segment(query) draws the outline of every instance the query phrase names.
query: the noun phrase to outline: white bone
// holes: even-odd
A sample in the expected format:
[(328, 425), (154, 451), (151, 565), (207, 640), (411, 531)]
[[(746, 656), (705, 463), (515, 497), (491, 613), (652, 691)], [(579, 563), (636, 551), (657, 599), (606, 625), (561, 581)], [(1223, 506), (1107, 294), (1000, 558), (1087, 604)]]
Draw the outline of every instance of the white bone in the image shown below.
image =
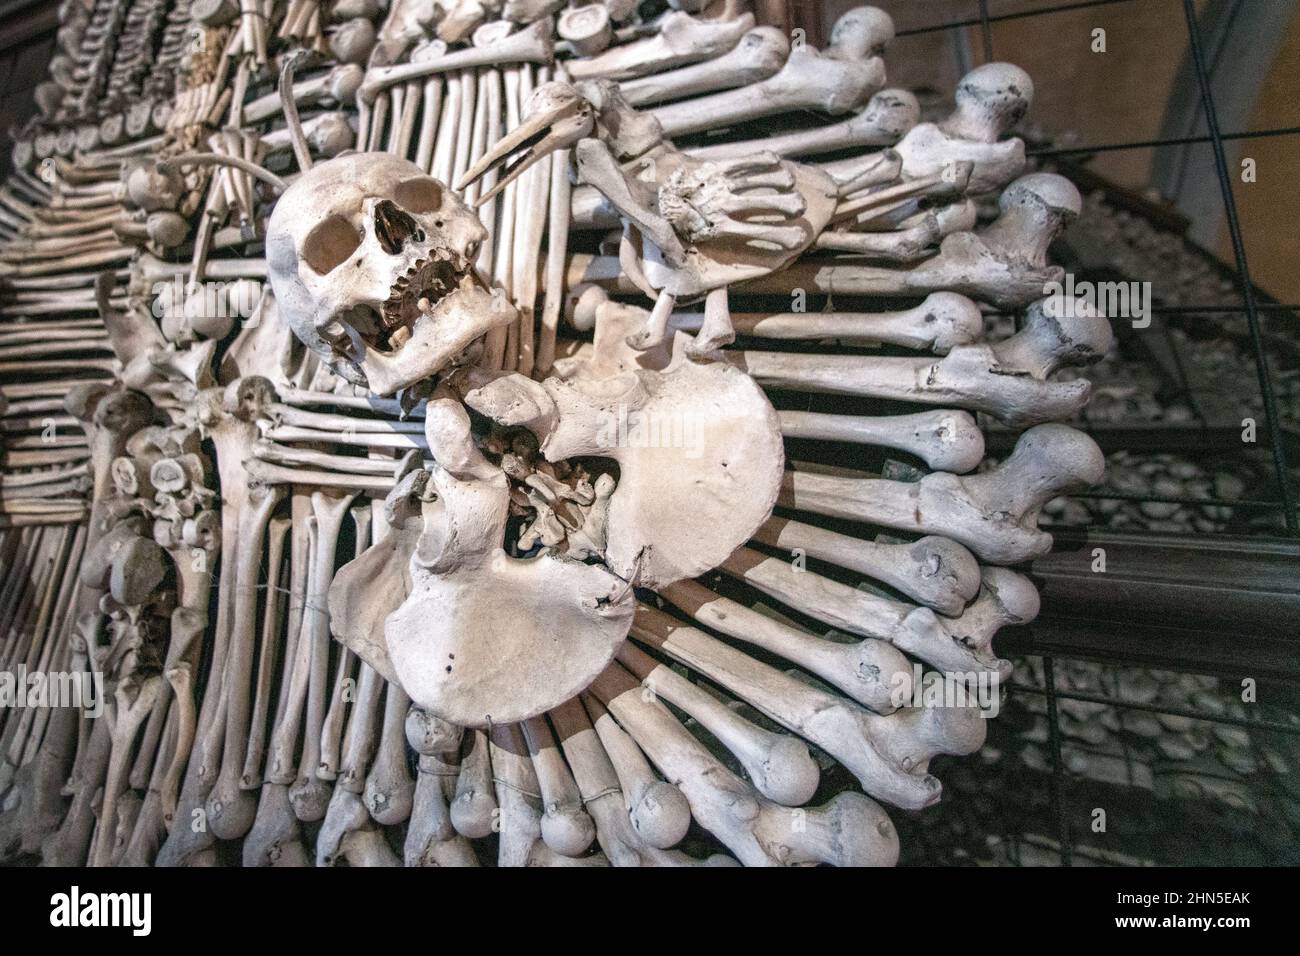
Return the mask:
[(563, 758), (546, 717), (538, 716), (523, 721), (520, 726), (527, 744), (537, 778), (543, 809), (540, 826), (541, 837), (550, 848), (562, 855), (574, 857), (582, 855), (595, 839), (595, 826), (583, 807), (581, 794)]
[[(300, 106), (326, 101), (342, 106), (350, 105), (362, 83), (364, 74), (362, 69), (354, 64), (345, 64), (336, 67), (325, 73), (301, 80), (293, 85), (293, 101)], [(256, 123), (270, 118), (282, 112), (283, 105), (278, 91), (253, 100), (244, 106), (244, 119), (246, 123)]]
[(857, 571), (900, 591), (909, 597), (946, 615), (955, 616), (975, 597), (980, 581), (978, 563), (966, 548), (948, 538), (928, 536), (911, 543), (886, 544), (848, 536), (784, 518), (773, 517), (754, 534), (756, 541)]
[[(965, 297), (954, 293), (933, 292), (919, 305), (907, 310), (879, 313), (806, 312), (767, 315), (732, 313), (732, 323), (737, 333), (767, 339), (794, 340), (817, 339), (861, 346), (888, 344), (945, 354), (956, 346), (969, 344), (982, 338), (983, 322), (978, 306)], [(693, 332), (699, 329), (703, 317), (697, 313), (675, 313), (671, 321), (674, 327)]]
[(619, 84), (630, 105), (638, 106), (678, 99), (743, 86), (763, 80), (778, 72), (789, 54), (789, 40), (775, 27), (759, 26), (746, 33), (735, 46), (714, 59), (632, 80), (624, 80)]
[(812, 798), (819, 784), (820, 772), (802, 741), (784, 734), (772, 733), (749, 722), (721, 701), (669, 668), (655, 661), (631, 644), (624, 644), (619, 650), (618, 661), (648, 689), (684, 711), (723, 744), (739, 761), (756, 790), (773, 802), (787, 806), (800, 806)]
[(471, 68), (522, 62), (545, 63), (552, 58), (553, 45), (550, 35), (550, 21), (539, 21), (522, 30), (509, 35), (495, 43), (450, 52), (439, 58), (390, 66), (373, 66), (368, 69), (357, 93), (364, 100), (373, 101), (374, 97), (386, 87), (440, 73)]
[[(550, 717), (586, 807), (595, 822), (598, 842), (613, 866), (660, 866), (731, 865), (734, 861), (720, 854), (698, 862), (679, 852), (665, 850), (648, 839), (645, 833), (635, 828), (629, 818), (619, 777), (582, 703), (576, 698), (551, 711)], [(679, 791), (674, 791), (677, 796), (688, 824), (689, 809)], [(599, 704), (593, 701), (610, 725), (614, 722)]]
[(474, 729), (469, 735), (468, 748), (463, 754), (450, 813), (452, 822), (458, 832), (469, 839), (477, 839), (493, 832), (494, 816), (498, 808), (495, 792), (492, 786), (492, 770), (487, 733)]
[(903, 159), (903, 172), (906, 177), (919, 178), (940, 172), (944, 166), (955, 161), (970, 161), (975, 165), (967, 188), (972, 194), (986, 193), (1003, 185), (1022, 172), (1025, 165), (1024, 144), (1019, 138), (1003, 140), (1004, 134), (1023, 117), (1033, 97), (1033, 83), (1023, 70), (1008, 63), (986, 63), (962, 77), (956, 91), (956, 110), (939, 124), (926, 123), (913, 127), (894, 148)]
[(1091, 395), (1091, 383), (1081, 379), (1058, 383), (1047, 379), (1062, 366), (1091, 364), (1104, 357), (1112, 339), (1109, 322), (1079, 300), (1066, 316), (1058, 317), (1052, 299), (1031, 306), (1023, 329), (1008, 339), (992, 345), (957, 345), (942, 359), (810, 355), (744, 351), (731, 359), (763, 385), (959, 407), (991, 414), (1010, 427), (1027, 427), (1053, 419), (1069, 418), (1083, 407)]
[(816, 412), (778, 411), (783, 436), (788, 438), (860, 443), (902, 450), (920, 458), (933, 470), (962, 474), (975, 468), (984, 458), (984, 438), (973, 416), (962, 410), (938, 410), (905, 415), (877, 416), (836, 415)]
[(959, 541), (982, 560), (1003, 564), (1013, 564), (1048, 553), (1053, 537), (1037, 529), (1037, 518), (1044, 504), (1062, 492), (1099, 483), (1106, 463), (1096, 443), (1086, 435), (1061, 424), (1042, 424), (1028, 430), (1019, 439), (1013, 452), (1002, 464), (986, 472), (962, 476), (936, 472), (913, 483), (876, 479), (845, 478), (802, 471), (788, 472), (780, 503), (784, 506), (910, 532), (936, 534)]
[(691, 822), (691, 810), (681, 790), (673, 783), (657, 778), (637, 743), (616, 723), (599, 700), (584, 693), (583, 703), (603, 749), (615, 773), (625, 802), (623, 808), (635, 833), (651, 847), (662, 850), (677, 845), (685, 835)]
[(768, 801), (723, 766), (676, 719), (662, 704), (647, 698), (633, 677), (620, 668), (609, 668), (598, 677), (591, 688), (667, 776), (678, 781), (691, 806), (694, 817), (746, 865), (784, 865), (822, 862), (843, 865), (892, 865), (898, 853), (896, 832), (881, 807), (858, 794), (844, 792), (822, 807), (796, 812)]
[(837, 115), (861, 108), (884, 85), (885, 71), (878, 55), (894, 36), (893, 23), (885, 13), (872, 7), (858, 7), (842, 15), (833, 29), (830, 46), (822, 53), (806, 45), (794, 46), (784, 66), (776, 75), (741, 89), (711, 95), (651, 110), (669, 137), (715, 127), (721, 118), (732, 124), (780, 113), (809, 109)]
[(590, 58), (571, 61), (566, 67), (575, 80), (601, 78), (621, 80), (647, 75), (709, 59), (734, 47), (745, 33), (754, 27), (754, 16), (748, 12), (723, 20), (703, 20), (678, 11), (665, 14), (653, 35), (629, 43), (616, 46)]
[(875, 93), (860, 112), (832, 124), (775, 135), (762, 139), (743, 140), (689, 148), (686, 153), (704, 159), (714, 159), (750, 155), (757, 151), (768, 151), (784, 157), (802, 157), (819, 155), (843, 149), (893, 145), (918, 123), (920, 108), (915, 96), (908, 91), (890, 88)]
[(637, 640), (664, 652), (725, 687), (763, 713), (825, 751), (856, 776), (867, 794), (906, 809), (919, 809), (937, 802), (942, 789), (938, 779), (927, 772), (929, 760), (938, 753), (967, 754), (982, 745), (987, 727), (977, 707), (902, 709), (890, 715), (877, 715), (768, 666), (667, 615), (641, 605), (632, 631)]

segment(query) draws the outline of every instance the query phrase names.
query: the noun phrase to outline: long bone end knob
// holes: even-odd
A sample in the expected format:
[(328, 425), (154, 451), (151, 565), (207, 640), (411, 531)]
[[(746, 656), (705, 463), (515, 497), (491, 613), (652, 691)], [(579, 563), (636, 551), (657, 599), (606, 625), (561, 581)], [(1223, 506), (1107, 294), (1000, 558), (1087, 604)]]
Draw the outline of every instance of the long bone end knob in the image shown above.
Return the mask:
[(1094, 440), (1082, 432), (1063, 424), (1047, 423), (1027, 430), (1019, 439), (1011, 455), (996, 469), (960, 479), (970, 493), (978, 500), (986, 514), (1016, 515), (1018, 523), (1027, 528), (1033, 528), (1043, 506), (1052, 498), (1065, 491), (1092, 486), (1100, 482), (1105, 472), (1105, 457)]
[(1003, 62), (982, 64), (969, 72), (960, 80), (955, 93), (957, 110), (939, 126), (946, 133), (954, 137), (993, 144), (1023, 118), (1033, 100), (1034, 86), (1029, 74), (1016, 65)]
[(893, 40), (896, 32), (893, 20), (885, 11), (873, 6), (860, 6), (848, 10), (839, 17), (832, 28), (828, 53), (836, 58), (858, 60), (881, 55)]
[(1027, 372), (1037, 378), (1045, 379), (1061, 367), (1092, 365), (1104, 358), (1114, 341), (1109, 320), (1084, 300), (1054, 295), (1030, 305), (1026, 313), (1026, 322), (1022, 330), (1006, 340), (992, 346), (1000, 362), (1008, 368)]
[[(859, 793), (846, 790), (822, 805), (773, 815), (771, 820), (780, 826), (779, 835), (767, 833), (771, 826), (766, 818), (761, 820), (758, 835), (780, 849), (784, 861), (792, 863), (818, 862), (840, 867), (887, 867), (896, 865), (899, 853), (899, 837), (893, 824), (880, 804)], [(797, 827), (793, 822), (799, 814)]]

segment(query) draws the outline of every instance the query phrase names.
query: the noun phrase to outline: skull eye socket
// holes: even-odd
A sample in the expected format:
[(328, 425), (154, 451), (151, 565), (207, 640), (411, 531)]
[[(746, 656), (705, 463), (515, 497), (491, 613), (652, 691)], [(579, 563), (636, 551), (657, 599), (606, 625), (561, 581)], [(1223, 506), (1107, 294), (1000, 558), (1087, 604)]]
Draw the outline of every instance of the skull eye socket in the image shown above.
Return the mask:
[(363, 237), (361, 232), (343, 215), (331, 215), (314, 227), (305, 239), (302, 249), (302, 257), (316, 273), (323, 275), (330, 272), (345, 261), (360, 245)]
[(436, 180), (426, 176), (406, 180), (398, 184), (394, 192), (394, 200), (407, 211), (419, 214), (431, 212), (440, 208), (443, 201), (443, 185)]

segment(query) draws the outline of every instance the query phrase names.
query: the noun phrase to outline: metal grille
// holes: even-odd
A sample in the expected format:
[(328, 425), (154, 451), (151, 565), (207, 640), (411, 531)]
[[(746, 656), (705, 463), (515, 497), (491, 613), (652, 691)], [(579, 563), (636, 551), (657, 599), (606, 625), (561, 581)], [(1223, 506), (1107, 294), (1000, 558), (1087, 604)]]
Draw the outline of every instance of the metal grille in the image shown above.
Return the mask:
[[(1072, 637), (1059, 638), (1050, 620), (1000, 639), (1000, 652), (1017, 662), (1007, 701), (1020, 712), (992, 723), (985, 754), (946, 763), (938, 772), (946, 782), (945, 802), (902, 824), (915, 830), (902, 844), (924, 847), (910, 862), (1102, 865), (1209, 863), (1295, 863), (1300, 814), (1291, 766), (1300, 751), (1300, 657), (1293, 642), (1283, 641), (1279, 655), (1208, 653), (1174, 641), (1162, 649), (1120, 650), (1127, 634), (1135, 645), (1138, 624), (1075, 622)], [(1276, 516), (1279, 532), (1300, 537), (1290, 462), (1298, 454), (1280, 414), (1276, 372), (1269, 365), (1268, 332), (1294, 339), (1295, 305), (1273, 301), (1253, 284), (1224, 143), (1230, 141), (1295, 136), (1300, 127), (1223, 130), (1216, 110), (1203, 32), (1194, 0), (1181, 0), (1181, 16), (1205, 134), (1061, 145), (1028, 139), (1028, 155), (1078, 181), (1084, 191), (1104, 185), (1081, 162), (1101, 153), (1205, 144), (1211, 148), (1232, 254), (1232, 264), (1215, 263), (1235, 291), (1231, 301), (1154, 304), (1151, 312), (1183, 323), (1242, 315), (1262, 409), (1258, 443), (1268, 449), (1272, 493), (1235, 497), (1132, 494), (1102, 488), (1078, 499), (1222, 508)], [(1175, 386), (1192, 410), (1192, 420), (1175, 427), (1088, 429), (1107, 452), (1128, 448), (1243, 455), (1242, 435), (1200, 412), (1195, 379), (1165, 324), (1162, 347), (1169, 349)], [(999, 11), (986, 0), (970, 0), (968, 13), (936, 23), (902, 24), (898, 37), (977, 29), (983, 60), (1016, 59), (1015, 51), (995, 49), (995, 24), (1101, 7), (1130, 7), (1144, 0), (1095, 0)], [(1217, 779), (1196, 761), (1161, 760), (1160, 751), (1177, 751), (1182, 741), (1205, 742), (1205, 750), (1231, 754), (1242, 773)], [(1091, 753), (1062, 729), (1082, 709), (1084, 728), (1117, 727), (1107, 740), (1110, 751)], [(1154, 695), (1125, 693), (1123, 682), (1144, 674), (1161, 686)], [(1085, 627), (1114, 629), (1105, 639), (1080, 642), (1072, 639)], [(1142, 641), (1162, 642), (1160, 622), (1142, 622)], [(1036, 745), (1024, 745), (1024, 714), (1043, 739)], [(993, 453), (1009, 449), (1013, 436), (989, 435)], [(1176, 703), (1169, 687), (1191, 689), (1187, 704)], [(1142, 749), (1157, 753), (1154, 773), (1142, 763)], [(1164, 660), (1167, 670), (1149, 671), (1142, 664)], [(1042, 763), (1026, 763), (1025, 753), (1038, 753)], [(1080, 674), (1096, 685), (1078, 687)], [(1050, 611), (1051, 588), (1043, 596)]]

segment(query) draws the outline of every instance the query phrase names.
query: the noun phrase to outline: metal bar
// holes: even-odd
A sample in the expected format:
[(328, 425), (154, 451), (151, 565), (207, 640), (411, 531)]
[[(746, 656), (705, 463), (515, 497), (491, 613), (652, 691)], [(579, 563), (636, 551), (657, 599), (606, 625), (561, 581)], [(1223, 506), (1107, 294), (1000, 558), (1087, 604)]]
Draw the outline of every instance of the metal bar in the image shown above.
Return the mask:
[[(1217, 716), (1173, 706), (1146, 704), (1126, 701), (1080, 692), (1065, 692), (1058, 689), (1054, 695), (1059, 699), (1067, 699), (1113, 706), (1120, 709), (1135, 710), (1158, 714), (1164, 714), (1202, 721), (1237, 726), (1247, 729), (1277, 732), (1300, 736), (1300, 726), (1293, 726), (1277, 721), (1262, 719), (1244, 719), (1221, 715)], [(1046, 689), (1016, 683), (1008, 686), (1009, 690), (1044, 696), (1048, 693)]]
[(1203, 53), (1194, 0), (1183, 0), (1184, 12), (1195, 70), (1212, 147), (1233, 249), (1235, 265), (1245, 304), (1251, 341), (1255, 352), (1255, 361), (1271, 442), (1271, 449), (1280, 492), (1285, 505), (1284, 517), (1288, 531), (1300, 537), (1300, 522), (1297, 518), (1281, 431), (1281, 425), (1265, 349), (1253, 284), (1251, 280), (1224, 148)]
[(987, 0), (978, 0), (978, 8), (982, 38), (985, 63), (994, 61), (992, 32)]
[[(1208, 135), (1190, 136), (1099, 144), (1077, 147), (1031, 148), (1026, 150), (1026, 155), (1032, 157), (1046, 157), (1106, 152), (1111, 151), (1209, 143), (1213, 138)], [(1294, 126), (1253, 131), (1246, 131), (1220, 134), (1223, 141), (1290, 136), (1300, 134), (1300, 126)]]
[[(1029, 10), (997, 15), (988, 16), (989, 24), (993, 23), (1033, 17), (1048, 14), (1126, 3), (1138, 2), (1136, 0), (1082, 0), (1078, 2), (1057, 6), (1036, 8)], [(944, 30), (983, 25), (980, 17), (950, 21), (924, 27), (914, 28), (897, 32), (896, 36), (900, 37), (930, 33)]]
[(1063, 780), (1064, 769), (1062, 760), (1053, 659), (1050, 655), (1043, 655), (1043, 661), (1052, 770), (1051, 777), (1051, 797), (1058, 823), (1062, 866), (1072, 866), (1072, 843), (1068, 817), (1066, 813)]

